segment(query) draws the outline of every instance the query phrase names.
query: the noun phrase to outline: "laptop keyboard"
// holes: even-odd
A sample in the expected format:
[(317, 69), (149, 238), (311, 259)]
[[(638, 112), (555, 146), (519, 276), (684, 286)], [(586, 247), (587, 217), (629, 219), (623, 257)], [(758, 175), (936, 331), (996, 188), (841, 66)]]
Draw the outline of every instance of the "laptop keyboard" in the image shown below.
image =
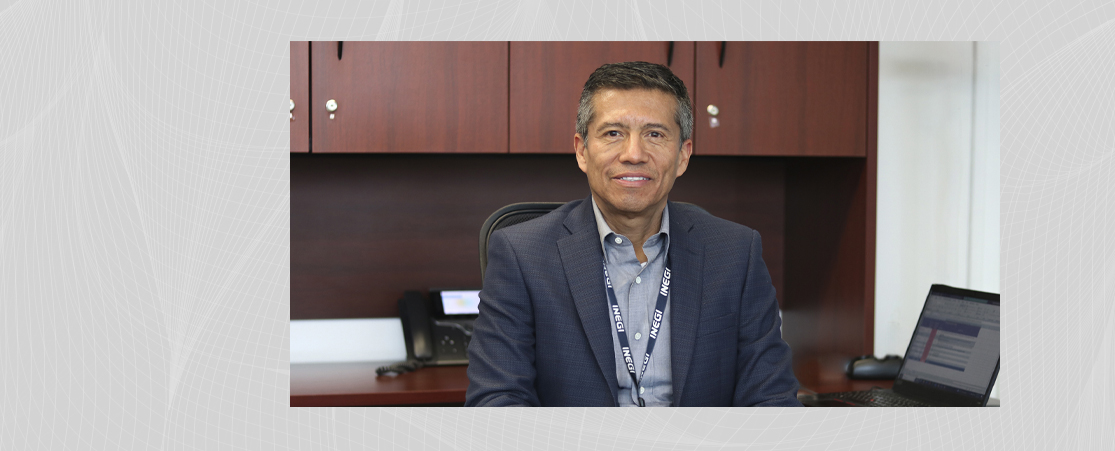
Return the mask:
[(888, 392), (871, 390), (873, 391), (840, 392), (821, 395), (819, 398), (826, 399), (834, 399), (848, 401), (864, 405), (882, 407), (930, 407), (930, 405), (899, 396)]

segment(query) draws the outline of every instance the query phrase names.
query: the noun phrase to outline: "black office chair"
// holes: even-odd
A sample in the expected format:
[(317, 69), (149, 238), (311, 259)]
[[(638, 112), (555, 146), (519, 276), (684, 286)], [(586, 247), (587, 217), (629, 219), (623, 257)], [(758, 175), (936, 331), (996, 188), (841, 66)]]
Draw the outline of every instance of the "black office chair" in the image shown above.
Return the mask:
[[(491, 235), (496, 230), (513, 225), (519, 224), (544, 215), (563, 205), (563, 202), (526, 202), (512, 204), (501, 208), (489, 216), (481, 228), (479, 240), (479, 248), (481, 271), (481, 279), (483, 280), (486, 271), (488, 242)], [(703, 213), (708, 214), (706, 210), (694, 204), (683, 202), (677, 203), (695, 208)]]
[(487, 262), (487, 251), (489, 238), (493, 232), (502, 228), (522, 223), (544, 215), (563, 205), (563, 202), (525, 202), (507, 205), (492, 213), (480, 229), (479, 246), (481, 273), (481, 280), (484, 276)]

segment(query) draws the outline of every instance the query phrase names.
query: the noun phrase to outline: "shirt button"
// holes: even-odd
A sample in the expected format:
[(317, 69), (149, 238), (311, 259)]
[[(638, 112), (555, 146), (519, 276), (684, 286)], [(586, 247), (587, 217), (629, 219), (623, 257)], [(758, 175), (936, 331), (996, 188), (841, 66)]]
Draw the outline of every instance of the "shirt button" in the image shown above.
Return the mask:
[(620, 237), (616, 237), (614, 240), (616, 244), (622, 244), (622, 239)]
[(639, 284), (641, 283), (641, 277), (639, 277), (637, 276), (635, 280), (636, 283)]
[(640, 340), (641, 338), (641, 333), (637, 332), (636, 332), (634, 336), (635, 340)]
[(645, 387), (640, 387), (639, 392), (641, 394), (645, 393)]

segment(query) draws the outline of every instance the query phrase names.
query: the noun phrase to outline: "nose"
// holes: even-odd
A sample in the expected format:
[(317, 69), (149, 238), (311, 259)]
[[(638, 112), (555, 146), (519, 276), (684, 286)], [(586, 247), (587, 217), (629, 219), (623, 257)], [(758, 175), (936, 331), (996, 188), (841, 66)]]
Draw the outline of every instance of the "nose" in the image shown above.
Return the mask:
[(620, 162), (632, 164), (646, 163), (647, 154), (642, 141), (639, 136), (633, 136), (626, 141), (620, 155)]

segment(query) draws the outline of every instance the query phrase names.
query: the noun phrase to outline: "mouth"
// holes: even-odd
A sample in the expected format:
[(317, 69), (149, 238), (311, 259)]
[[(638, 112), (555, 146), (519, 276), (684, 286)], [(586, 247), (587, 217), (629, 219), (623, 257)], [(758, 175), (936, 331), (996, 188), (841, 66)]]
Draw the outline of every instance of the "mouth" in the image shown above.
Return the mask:
[(621, 186), (635, 188), (644, 186), (652, 180), (649, 176), (642, 174), (623, 173), (612, 178)]

